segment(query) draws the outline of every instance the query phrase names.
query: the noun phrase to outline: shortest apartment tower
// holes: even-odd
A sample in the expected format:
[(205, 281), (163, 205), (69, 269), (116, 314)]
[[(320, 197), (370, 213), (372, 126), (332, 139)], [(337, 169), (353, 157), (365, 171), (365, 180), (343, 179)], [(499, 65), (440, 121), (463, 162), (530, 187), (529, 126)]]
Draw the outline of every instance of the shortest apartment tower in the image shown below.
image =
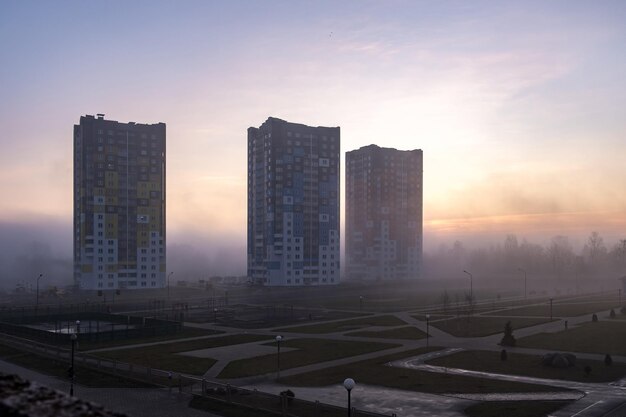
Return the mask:
[(347, 272), (350, 279), (370, 280), (413, 279), (420, 277), (422, 267), (423, 159), (422, 150), (403, 151), (371, 145), (346, 153), (346, 240)]
[(247, 245), (248, 277), (256, 284), (272, 286), (310, 286), (338, 284), (340, 279), (339, 190), (340, 160), (340, 127), (312, 127), (270, 117), (258, 128), (252, 127), (248, 129), (248, 241)]
[(88, 115), (80, 118), (80, 123), (74, 127), (74, 281), (80, 289), (93, 290), (161, 288), (165, 286), (166, 263), (165, 206), (165, 161), (166, 127), (164, 123), (152, 124), (122, 123), (104, 119), (104, 115), (100, 114), (96, 117)]

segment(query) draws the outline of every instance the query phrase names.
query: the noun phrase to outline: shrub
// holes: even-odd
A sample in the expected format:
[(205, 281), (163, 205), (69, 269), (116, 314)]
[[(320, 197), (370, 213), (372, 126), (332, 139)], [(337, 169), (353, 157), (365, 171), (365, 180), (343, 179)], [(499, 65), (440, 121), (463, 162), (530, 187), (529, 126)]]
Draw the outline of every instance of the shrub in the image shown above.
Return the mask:
[(546, 353), (542, 358), (542, 365), (554, 368), (565, 368), (574, 366), (576, 362), (576, 356), (572, 354), (566, 353)]
[(500, 343), (500, 345), (505, 346), (515, 346), (516, 342), (516, 340), (512, 333), (513, 333), (513, 329), (511, 323), (511, 321), (507, 321), (506, 325), (505, 323), (504, 335)]
[(605, 365), (607, 366), (611, 366), (613, 362), (612, 358), (610, 354), (606, 354), (604, 360)]
[(293, 400), (295, 397), (295, 393), (289, 389), (286, 390), (279, 393), (281, 397), (286, 399), (287, 403), (287, 404), (291, 404)]

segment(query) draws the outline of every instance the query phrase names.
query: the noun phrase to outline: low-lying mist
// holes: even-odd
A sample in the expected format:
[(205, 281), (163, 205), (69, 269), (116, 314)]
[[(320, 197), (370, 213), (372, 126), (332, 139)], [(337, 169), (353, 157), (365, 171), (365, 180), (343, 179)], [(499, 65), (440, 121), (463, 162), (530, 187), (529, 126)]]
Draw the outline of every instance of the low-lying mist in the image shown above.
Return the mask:
[[(542, 244), (533, 242), (513, 235), (503, 236), (500, 241), (486, 242), (483, 238), (479, 239), (444, 243), (424, 253), (424, 279), (429, 280), (453, 282), (463, 276), (463, 270), (469, 270), (476, 278), (476, 286), (507, 286), (509, 280), (517, 288), (524, 271), (531, 280), (541, 278), (574, 282), (579, 286), (593, 286), (594, 280), (608, 279), (614, 281), (617, 287), (616, 278), (626, 275), (626, 236), (622, 239), (607, 241), (598, 233), (592, 231), (582, 244), (575, 245), (567, 236), (555, 236)], [(71, 225), (65, 222), (48, 220), (44, 222), (0, 223), (0, 289), (13, 290), (19, 285), (27, 289), (34, 288), (39, 274), (44, 274), (44, 279), (40, 283), (42, 289), (52, 286), (63, 286), (72, 284), (72, 266)], [(167, 263), (168, 273), (173, 272), (172, 283), (183, 280), (191, 282), (216, 276), (240, 276), (246, 274), (246, 252), (245, 241), (233, 236), (206, 236), (191, 232), (173, 232), (168, 234)]]

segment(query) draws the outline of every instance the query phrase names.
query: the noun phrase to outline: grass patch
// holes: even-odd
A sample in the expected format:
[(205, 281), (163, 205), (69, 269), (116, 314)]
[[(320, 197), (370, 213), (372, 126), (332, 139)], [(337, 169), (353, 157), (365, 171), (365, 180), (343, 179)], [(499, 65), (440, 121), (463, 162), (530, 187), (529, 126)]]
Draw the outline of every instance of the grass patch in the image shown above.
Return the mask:
[[(281, 346), (298, 349), (293, 351), (281, 352), (280, 357), (281, 370), (289, 369), (333, 360), (396, 347), (399, 345), (385, 343), (308, 339), (295, 339), (282, 342)], [(235, 378), (266, 374), (277, 371), (277, 354), (270, 354), (251, 358), (236, 360), (229, 363), (218, 376), (218, 378)]]
[(221, 331), (204, 329), (189, 327), (184, 327), (181, 331), (177, 333), (152, 336), (139, 338), (107, 340), (103, 341), (95, 342), (81, 341), (77, 348), (81, 351), (113, 347), (124, 346), (165, 341), (180, 339), (206, 336), (225, 333)]
[(286, 384), (294, 386), (326, 386), (341, 383), (348, 375), (360, 383), (436, 394), (455, 393), (536, 392), (552, 392), (556, 389), (548, 386), (528, 384), (506, 381), (500, 381), (473, 377), (430, 372), (387, 366), (388, 362), (414, 356), (441, 349), (433, 347), (431, 348), (422, 348), (362, 361), (288, 377), (281, 378), (280, 382)]
[(462, 317), (431, 323), (431, 325), (445, 332), (457, 337), (480, 337), (499, 333), (503, 333), (506, 322), (510, 320), (514, 330), (539, 324), (550, 322), (549, 318), (518, 318), (478, 316), (472, 317)]
[[(429, 319), (431, 322), (435, 320), (440, 320), (445, 319), (452, 318), (455, 316), (452, 314), (430, 314), (430, 319)], [(417, 315), (412, 315), (412, 317), (418, 320), (426, 322), (426, 314), (415, 314)]]
[(512, 417), (543, 417), (562, 408), (572, 402), (570, 401), (496, 401), (492, 402), (482, 402), (478, 404), (472, 405), (465, 409), (464, 412), (468, 417), (499, 417), (503, 416)]
[(558, 351), (567, 351), (619, 355), (626, 355), (626, 327), (623, 322), (608, 319), (594, 323), (590, 322), (555, 333), (541, 333), (525, 337), (517, 340), (517, 346), (522, 347), (540, 348)]
[(217, 414), (224, 417), (278, 417), (282, 415), (282, 413), (257, 409), (256, 406), (252, 407), (245, 406), (205, 397), (194, 396), (189, 404), (190, 408), (206, 411)]
[(412, 326), (402, 327), (388, 330), (376, 331), (363, 331), (348, 333), (345, 335), (351, 336), (393, 339), (420, 340), (426, 337), (426, 333)]
[(367, 317), (357, 319), (338, 321), (334, 322), (278, 329), (273, 331), (280, 332), (305, 333), (315, 334), (332, 333), (342, 331), (346, 331), (376, 326), (382, 326), (387, 327), (404, 325), (408, 324), (395, 316), (389, 315), (385, 315), (381, 316)]
[[(279, 397), (259, 392), (254, 392), (246, 390), (233, 389), (230, 396), (225, 392), (220, 393), (215, 390), (208, 390), (205, 397), (194, 397), (189, 404), (190, 407), (218, 414), (225, 417), (281, 417), (285, 415), (304, 417), (344, 417), (346, 413), (346, 408), (333, 406), (327, 404), (302, 401), (297, 398), (293, 398), (285, 404), (285, 413), (283, 413), (281, 401)], [(358, 411), (355, 415), (362, 415)]]
[[(9, 346), (0, 345), (0, 358), (7, 361), (28, 369), (69, 381), (68, 374), (69, 362), (61, 361), (25, 352)], [(83, 386), (101, 388), (141, 388), (154, 387), (154, 385), (149, 383), (125, 378), (107, 373), (94, 370), (75, 363), (75, 382)]]
[[(500, 351), (464, 351), (427, 361), (428, 364), (450, 368), (457, 368), (478, 371), (527, 376), (532, 377), (573, 381), (598, 383), (615, 381), (626, 375), (626, 364), (614, 362), (612, 366), (605, 366), (604, 362), (578, 358), (574, 367), (560, 369), (542, 366), (540, 356), (508, 352), (508, 358), (505, 362), (500, 360)], [(585, 376), (583, 368), (588, 365), (593, 369), (589, 377)]]
[[(611, 309), (619, 307), (619, 303), (617, 299), (616, 301), (590, 302), (579, 302), (575, 301), (567, 302), (554, 302), (552, 311), (553, 317), (573, 317)], [(510, 316), (535, 316), (550, 317), (550, 303), (546, 301), (544, 305), (537, 305), (511, 309), (489, 313), (487, 315)]]
[(144, 347), (115, 350), (95, 353), (99, 357), (165, 370), (198, 375), (203, 375), (216, 361), (210, 358), (203, 358), (179, 355), (177, 353), (210, 348), (233, 345), (271, 339), (271, 336), (237, 334), (226, 336), (188, 341), (155, 345)]
[(4, 345), (0, 345), (0, 358), (3, 359), (7, 359), (11, 357), (11, 356), (20, 355), (24, 353), (23, 351), (9, 346)]

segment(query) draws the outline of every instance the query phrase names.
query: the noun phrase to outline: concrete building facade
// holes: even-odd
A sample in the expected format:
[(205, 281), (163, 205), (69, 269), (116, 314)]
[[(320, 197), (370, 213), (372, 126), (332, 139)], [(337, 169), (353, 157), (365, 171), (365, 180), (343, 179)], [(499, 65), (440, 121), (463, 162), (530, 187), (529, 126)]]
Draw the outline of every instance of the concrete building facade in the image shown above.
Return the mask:
[(248, 129), (248, 226), (247, 259), (248, 277), (256, 284), (273, 286), (333, 285), (338, 283), (340, 278), (340, 176), (340, 127), (314, 127), (293, 123), (270, 117), (258, 128), (252, 127)]
[(121, 123), (106, 119), (100, 114), (95, 117), (90, 115), (82, 116), (79, 124), (74, 126), (74, 212), (73, 216), (74, 262), (74, 280), (80, 289), (91, 290), (163, 288), (166, 280), (166, 207), (165, 202), (166, 180), (166, 125), (162, 123), (153, 124)]
[(403, 151), (371, 145), (346, 153), (346, 242), (347, 274), (349, 279), (369, 280), (414, 279), (420, 277), (422, 267), (423, 215), (423, 158), (421, 150)]

